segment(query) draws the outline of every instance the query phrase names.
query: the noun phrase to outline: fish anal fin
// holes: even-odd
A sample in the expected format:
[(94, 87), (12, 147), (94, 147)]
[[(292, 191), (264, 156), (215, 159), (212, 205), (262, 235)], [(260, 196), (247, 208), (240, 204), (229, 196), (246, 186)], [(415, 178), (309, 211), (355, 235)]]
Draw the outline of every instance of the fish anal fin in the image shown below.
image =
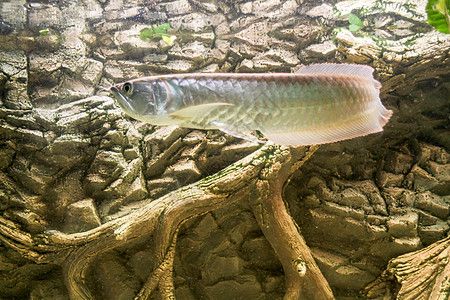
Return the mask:
[(392, 112), (386, 109), (378, 115), (368, 118), (362, 117), (343, 123), (321, 128), (302, 130), (289, 130), (279, 131), (263, 130), (262, 133), (271, 141), (277, 144), (293, 146), (308, 145), (331, 143), (368, 135), (374, 133), (380, 132), (383, 130), (383, 126), (391, 116)]
[(171, 118), (187, 121), (186, 120), (196, 119), (195, 118), (203, 117), (209, 113), (213, 110), (217, 108), (228, 106), (232, 106), (234, 104), (227, 103), (217, 102), (215, 103), (210, 103), (198, 105), (190, 106), (181, 109), (176, 111), (169, 114)]
[(316, 145), (337, 142), (354, 138), (382, 131), (381, 126), (375, 126), (369, 130), (359, 128), (354, 130), (336, 133), (334, 134), (328, 134), (328, 132), (320, 131), (277, 132), (273, 132), (265, 133), (265, 135), (268, 139), (276, 144), (291, 146), (312, 145)]

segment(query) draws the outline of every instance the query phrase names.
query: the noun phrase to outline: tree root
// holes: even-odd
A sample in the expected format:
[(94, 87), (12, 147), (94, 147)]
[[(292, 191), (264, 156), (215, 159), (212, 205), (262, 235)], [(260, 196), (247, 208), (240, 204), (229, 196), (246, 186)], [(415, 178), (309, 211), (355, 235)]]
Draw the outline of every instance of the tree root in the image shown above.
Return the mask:
[(177, 237), (178, 229), (174, 234), (172, 242), (163, 261), (161, 263), (152, 274), (151, 274), (139, 293), (134, 300), (144, 300), (149, 298), (154, 290), (159, 286), (160, 291), (163, 299), (175, 299), (174, 293), (173, 276), (173, 263), (175, 255)]
[(387, 268), (380, 277), (366, 287), (365, 292), (369, 298), (376, 298), (381, 295), (390, 294), (397, 294), (395, 299), (446, 299), (450, 298), (450, 237), (448, 237), (420, 250), (402, 255), (390, 261)]
[(295, 224), (289, 215), (282, 199), (283, 188), (289, 178), (315, 151), (317, 147), (288, 148), (267, 144), (258, 150), (241, 160), (212, 176), (208, 177), (188, 186), (183, 187), (145, 205), (129, 214), (106, 223), (94, 229), (85, 232), (73, 234), (65, 234), (58, 231), (50, 231), (38, 236), (33, 236), (20, 230), (7, 220), (0, 220), (0, 237), (3, 242), (26, 257), (38, 263), (49, 263), (62, 265), (65, 276), (65, 280), (71, 299), (93, 299), (92, 295), (87, 287), (86, 278), (90, 265), (101, 253), (138, 241), (144, 241), (153, 235), (154, 254), (156, 267), (135, 299), (148, 299), (157, 288), (164, 299), (174, 299), (173, 264), (178, 229), (187, 220), (240, 201), (249, 201), (251, 195), (258, 195), (258, 199), (250, 201), (256, 218), (266, 236), (277, 253), (285, 271), (287, 286), (286, 299), (300, 299), (313, 295), (322, 299), (332, 299), (331, 289), (321, 274)]
[[(315, 151), (318, 147), (312, 147), (309, 153), (292, 165), (284, 168), (281, 166), (278, 172), (270, 173), (267, 179), (257, 182), (255, 191), (258, 195), (251, 205), (255, 217), (265, 236), (271, 244), (281, 263), (285, 272), (286, 288), (285, 299), (334, 299), (332, 291), (328, 283), (321, 273), (305, 241), (301, 235), (295, 223), (288, 212), (282, 197), (283, 187), (293, 172), (301, 166)], [(272, 176), (276, 173), (276, 177)]]

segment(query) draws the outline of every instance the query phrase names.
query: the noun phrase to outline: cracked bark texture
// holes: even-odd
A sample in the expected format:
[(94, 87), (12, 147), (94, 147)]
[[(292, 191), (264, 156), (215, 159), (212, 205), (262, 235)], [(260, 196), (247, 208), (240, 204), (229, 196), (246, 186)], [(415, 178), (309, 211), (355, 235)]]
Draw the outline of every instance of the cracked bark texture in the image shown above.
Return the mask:
[[(222, 1), (194, 0), (160, 1), (136, 0), (129, 4), (124, 1), (18, 1), (0, 2), (0, 207), (2, 214), (0, 221), (0, 297), (52, 299), (91, 295), (99, 299), (133, 299), (145, 285), (159, 284), (160, 296), (174, 288), (177, 299), (283, 298), (291, 283), (280, 249), (270, 243), (271, 229), (264, 223), (274, 217), (260, 207), (270, 208), (270, 199), (281, 201), (281, 195), (269, 198), (272, 181), (234, 181), (212, 191), (195, 188), (211, 179), (217, 180), (233, 174), (219, 171), (245, 157), (241, 164), (256, 159), (253, 172), (265, 166), (258, 156), (265, 151), (274, 154), (271, 161), (286, 167), (303, 157), (301, 149), (262, 148), (222, 134), (169, 127), (159, 128), (126, 119), (102, 89), (115, 82), (151, 74), (179, 72), (293, 72), (302, 64), (318, 62), (354, 62), (372, 65), (383, 86), (381, 99), (395, 113), (384, 133), (321, 147), (294, 175), (284, 189), (284, 198), (315, 260), (337, 297), (355, 297), (370, 283), (366, 296), (408, 299), (410, 290), (437, 297), (430, 285), (417, 285), (400, 271), (431, 261), (436, 268), (421, 268), (420, 276), (449, 287), (444, 277), (447, 266), (450, 203), (449, 123), (450, 105), (449, 95), (450, 85), (449, 37), (435, 32), (425, 24), (424, 1), (258, 1)], [(177, 38), (173, 47), (158, 41), (143, 42), (137, 37), (141, 28), (169, 21)], [(168, 270), (162, 267), (159, 282), (152, 283), (151, 272), (172, 259), (174, 263), (173, 288)], [(348, 30), (347, 14), (352, 11), (364, 21), (364, 27), (353, 33)], [(170, 238), (181, 224), (173, 257)], [(164, 215), (174, 226), (161, 228), (158, 215)], [(74, 278), (83, 278), (87, 286), (73, 285)], [(193, 212), (199, 215), (184, 222), (183, 217)], [(49, 28), (48, 36), (39, 35), (39, 30)], [(237, 193), (223, 201), (228, 190)]]

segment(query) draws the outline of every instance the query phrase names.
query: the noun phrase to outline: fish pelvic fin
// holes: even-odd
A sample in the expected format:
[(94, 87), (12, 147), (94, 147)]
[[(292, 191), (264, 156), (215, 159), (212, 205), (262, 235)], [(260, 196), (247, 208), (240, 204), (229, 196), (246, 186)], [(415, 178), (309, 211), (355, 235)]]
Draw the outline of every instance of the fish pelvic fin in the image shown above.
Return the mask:
[(243, 139), (253, 143), (263, 143), (265, 142), (261, 141), (255, 136), (249, 131), (251, 130), (240, 128), (236, 128), (234, 127), (219, 121), (212, 121), (211, 124), (216, 127), (221, 131), (229, 135), (233, 136), (237, 138)]

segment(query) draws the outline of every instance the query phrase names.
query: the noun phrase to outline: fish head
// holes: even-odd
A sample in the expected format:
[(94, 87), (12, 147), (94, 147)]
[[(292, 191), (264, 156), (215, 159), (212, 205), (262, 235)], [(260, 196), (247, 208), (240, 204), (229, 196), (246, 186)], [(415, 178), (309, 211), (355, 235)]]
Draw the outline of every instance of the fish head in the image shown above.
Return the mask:
[(123, 109), (125, 113), (132, 117), (136, 119), (141, 119), (142, 116), (150, 116), (156, 114), (155, 106), (155, 95), (152, 88), (151, 84), (148, 84), (148, 82), (132, 81), (128, 81), (123, 83), (117, 84), (111, 87), (110, 90), (117, 102), (119, 106)]

